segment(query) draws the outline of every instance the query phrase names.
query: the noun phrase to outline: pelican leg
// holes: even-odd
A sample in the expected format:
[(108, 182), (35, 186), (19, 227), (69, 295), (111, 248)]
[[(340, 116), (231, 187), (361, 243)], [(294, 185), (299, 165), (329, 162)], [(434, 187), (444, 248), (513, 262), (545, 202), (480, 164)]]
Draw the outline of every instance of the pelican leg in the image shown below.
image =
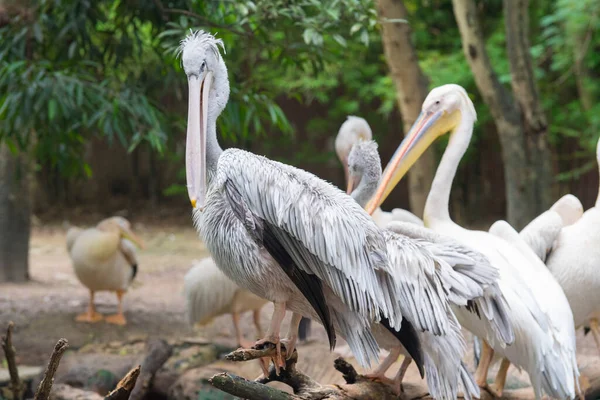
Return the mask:
[(396, 362), (401, 352), (401, 347), (395, 347), (390, 350), (388, 355), (379, 365), (373, 372), (365, 375), (366, 378), (377, 381), (392, 385), (395, 383), (393, 381), (384, 375), (394, 362)]
[(502, 397), (504, 387), (506, 382), (507, 374), (509, 368), (511, 363), (507, 358), (503, 358), (501, 365), (496, 376), (495, 383), (495, 389), (494, 393), (498, 398)]
[(252, 347), (253, 343), (244, 339), (242, 332), (240, 328), (239, 323), (240, 316), (238, 312), (233, 312), (232, 315), (232, 319), (237, 342), (238, 345), (243, 348), (248, 348)]
[(272, 317), (266, 336), (262, 339), (257, 341), (253, 347), (258, 348), (267, 343), (273, 343), (276, 347), (276, 356), (273, 360), (276, 369), (276, 373), (279, 374), (279, 368), (285, 365), (281, 353), (281, 345), (280, 336), (281, 324), (285, 316), (286, 310), (286, 306), (285, 302), (279, 303), (275, 302)]
[(398, 395), (402, 392), (403, 392), (402, 382), (405, 374), (412, 360), (412, 358), (408, 356), (406, 356), (403, 361), (394, 379), (394, 383), (393, 388), (396, 394)]
[(300, 322), (303, 318), (301, 314), (293, 313), (286, 338), (282, 340), (286, 350), (286, 359), (289, 359), (292, 355), (295, 349), (296, 344), (298, 337), (298, 333)]
[(487, 377), (489, 368), (494, 354), (494, 350), (489, 346), (485, 340), (482, 340), (482, 348), (480, 362), (475, 373), (475, 379), (477, 384), (482, 388), (487, 388)]
[(103, 315), (97, 312), (95, 308), (94, 299), (95, 294), (94, 291), (90, 290), (90, 298), (87, 312), (79, 315), (74, 319), (78, 322), (86, 322), (93, 323), (101, 321), (104, 319)]
[(122, 325), (120, 326), (126, 325), (126, 319), (123, 313), (122, 304), (122, 299), (125, 292), (124, 290), (117, 290), (116, 293), (118, 301), (118, 310), (117, 314), (111, 315), (107, 317), (106, 318), (106, 322), (117, 325)]
[(257, 331), (257, 337), (263, 337), (263, 332), (260, 321), (260, 309), (257, 309), (253, 311), (253, 321)]
[(600, 352), (600, 331), (598, 319), (594, 318), (593, 317), (590, 321), (590, 328), (591, 330), (598, 349)]

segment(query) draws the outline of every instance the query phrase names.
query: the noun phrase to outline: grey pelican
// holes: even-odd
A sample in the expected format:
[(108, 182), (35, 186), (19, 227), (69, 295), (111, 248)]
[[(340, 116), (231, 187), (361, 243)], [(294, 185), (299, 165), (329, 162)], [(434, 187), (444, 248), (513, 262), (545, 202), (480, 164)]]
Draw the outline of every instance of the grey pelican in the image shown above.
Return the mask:
[[(572, 320), (572, 313), (564, 293), (559, 284), (526, 244), (508, 224), (501, 222), (490, 232), (473, 231), (462, 228), (451, 220), (448, 209), (451, 186), (459, 163), (469, 144), (476, 116), (474, 107), (465, 90), (457, 85), (445, 85), (432, 90), (423, 104), (421, 114), (399, 147), (386, 169), (376, 195), (368, 207), (369, 212), (379, 205), (410, 167), (434, 140), (444, 133), (452, 132), (447, 148), (440, 163), (425, 206), (424, 221), (426, 226), (469, 245), (487, 257), (500, 273), (500, 287), (510, 309), (509, 315), (515, 335), (514, 344), (507, 346), (497, 340), (487, 321), (479, 319), (461, 308), (454, 309), (462, 326), (486, 341), (491, 348), (484, 344), (483, 355), (476, 374), (478, 385), (486, 386), (487, 373), (494, 351), (528, 372), (537, 399), (544, 393), (556, 398), (573, 398), (575, 394), (575, 383), (579, 375), (575, 357), (575, 332)], [(497, 390), (501, 394), (506, 378), (505, 374), (496, 378)]]
[(238, 285), (274, 303), (274, 311), (266, 336), (256, 344), (275, 343), (277, 349), (276, 366), (282, 366), (280, 332), (280, 326), (287, 308), (294, 312), (287, 340), (287, 353), (294, 347), (301, 316), (319, 320), (325, 328), (333, 349), (337, 331), (345, 338), (358, 361), (365, 366), (378, 359), (378, 346), (370, 330), (372, 321), (379, 321), (397, 337), (422, 369), (422, 352), (415, 328), (402, 315), (396, 281), (387, 259), (385, 238), (368, 214), (347, 195), (330, 184), (302, 170), (238, 149), (222, 150), (217, 140), (216, 121), (227, 102), (229, 94), (227, 69), (219, 51), (222, 41), (205, 32), (197, 31), (188, 35), (181, 43), (182, 64), (188, 78), (189, 100), (186, 152), (186, 175), (195, 226), (219, 268)]
[[(399, 279), (410, 285), (414, 282), (424, 282), (420, 288), (431, 290), (412, 296), (417, 299), (436, 299), (439, 304), (435, 308), (443, 310), (451, 327), (448, 334), (437, 336), (427, 331), (419, 333), (424, 351), (427, 383), (434, 398), (456, 398), (458, 381), (462, 383), (466, 397), (479, 397), (479, 391), (461, 360), (464, 354), (464, 341), (455, 317), (450, 308), (450, 303), (462, 307), (474, 301), (474, 306), (497, 311), (488, 318), (498, 323), (497, 329), (502, 332), (504, 337), (512, 337), (512, 331), (506, 320), (506, 312), (503, 300), (496, 282), (499, 274), (482, 255), (463, 246), (451, 239), (410, 223), (394, 222), (385, 231), (390, 261), (399, 274)], [(355, 143), (348, 157), (349, 177), (348, 191), (358, 204), (364, 207), (376, 191), (381, 175), (381, 165), (376, 143), (372, 141), (363, 141)], [(382, 336), (390, 336), (385, 331), (375, 336), (382, 347), (389, 349), (391, 353), (372, 376), (383, 378), (386, 370), (395, 361), (402, 350), (398, 345)], [(407, 355), (393, 383), (397, 389), (403, 376), (411, 360)], [(413, 244), (405, 243), (408, 238), (414, 238), (424, 249), (420, 252), (406, 252), (406, 248)], [(417, 317), (423, 307), (417, 303), (416, 309), (404, 312), (406, 318)], [(446, 288), (442, 291), (432, 290), (436, 286)], [(444, 320), (444, 316), (438, 316), (437, 320)]]
[(83, 322), (97, 322), (104, 319), (102, 315), (96, 311), (94, 303), (95, 292), (102, 291), (115, 291), (118, 301), (118, 313), (105, 318), (107, 322), (119, 325), (125, 325), (126, 321), (122, 308), (122, 298), (137, 273), (138, 265), (134, 243), (142, 249), (143, 243), (132, 231), (129, 221), (121, 217), (113, 217), (101, 221), (96, 227), (84, 230), (74, 227), (70, 228), (67, 234), (67, 249), (72, 260), (75, 273), (77, 277), (90, 291), (90, 299), (87, 312), (77, 316), (76, 320)]
[(208, 257), (199, 262), (195, 262), (184, 278), (184, 291), (186, 302), (186, 314), (190, 324), (203, 325), (207, 324), (220, 315), (231, 314), (237, 342), (242, 347), (252, 346), (244, 338), (239, 326), (240, 314), (252, 310), (254, 323), (259, 337), (263, 335), (260, 323), (260, 310), (268, 301), (238, 286), (220, 271), (212, 258)]
[[(370, 127), (366, 120), (360, 117), (354, 116), (348, 116), (346, 121), (342, 124), (335, 139), (335, 149), (338, 157), (344, 168), (346, 183), (349, 184), (348, 163), (349, 153), (355, 144), (361, 141), (367, 141), (372, 140), (372, 132)], [(379, 207), (373, 212), (372, 217), (378, 226), (384, 228), (391, 222), (395, 221), (404, 222), (410, 222), (418, 225), (423, 226), (423, 221), (418, 217), (409, 211), (404, 209), (396, 208), (389, 212), (384, 211)]]

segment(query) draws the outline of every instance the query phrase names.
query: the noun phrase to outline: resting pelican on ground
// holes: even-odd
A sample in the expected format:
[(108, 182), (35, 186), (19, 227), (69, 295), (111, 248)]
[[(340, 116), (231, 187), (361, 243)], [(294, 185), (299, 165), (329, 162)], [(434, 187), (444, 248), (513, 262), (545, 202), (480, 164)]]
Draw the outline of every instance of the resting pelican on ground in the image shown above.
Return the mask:
[(239, 326), (240, 314), (249, 311), (253, 311), (253, 319), (259, 338), (264, 334), (260, 325), (260, 311), (267, 301), (238, 286), (220, 271), (212, 258), (208, 257), (199, 262), (195, 262), (184, 278), (184, 291), (186, 302), (186, 313), (190, 324), (206, 325), (218, 316), (231, 313), (237, 342), (241, 347), (248, 347), (253, 344), (245, 340)]
[(347, 195), (330, 184), (305, 171), (238, 149), (221, 150), (216, 135), (216, 119), (227, 104), (229, 93), (227, 70), (218, 48), (223, 45), (222, 41), (207, 33), (200, 31), (189, 34), (181, 43), (183, 69), (188, 77), (189, 93), (188, 125), (186, 148), (186, 176), (195, 225), (217, 265), (236, 284), (274, 303), (273, 317), (265, 337), (256, 344), (275, 343), (277, 350), (276, 367), (284, 365), (281, 355), (280, 326), (287, 309), (294, 311), (287, 340), (287, 354), (291, 355), (302, 316), (321, 321), (328, 335), (330, 347), (334, 348), (337, 332), (344, 337), (361, 365), (366, 366), (377, 360), (379, 347), (371, 332), (371, 322), (378, 321), (399, 340), (422, 368), (422, 351), (415, 327), (402, 317), (397, 284), (387, 259), (385, 237), (368, 214)]
[[(431, 301), (437, 305), (432, 308), (440, 311), (436, 318), (449, 324), (451, 328), (447, 334), (435, 335), (431, 330), (419, 333), (425, 356), (426, 378), (433, 398), (456, 399), (459, 381), (465, 389), (465, 397), (479, 397), (479, 391), (472, 377), (461, 360), (465, 350), (465, 344), (456, 318), (450, 308), (450, 304), (465, 306), (472, 301), (475, 307), (493, 312), (488, 318), (496, 324), (501, 335), (511, 342), (513, 335), (506, 315), (505, 304), (497, 284), (498, 272), (485, 257), (448, 238), (416, 225), (404, 222), (393, 222), (385, 231), (390, 262), (398, 274), (398, 279), (417, 288), (412, 298)], [(376, 143), (372, 141), (361, 141), (354, 145), (348, 158), (349, 175), (348, 190), (357, 203), (364, 207), (375, 192), (381, 176), (381, 165)], [(394, 381), (395, 390), (399, 389), (404, 374), (411, 361), (410, 357), (388, 333), (382, 332), (375, 337), (381, 346), (390, 350), (390, 354), (371, 377), (385, 379), (385, 373), (402, 351), (406, 356)], [(404, 313), (406, 318), (418, 318), (423, 307), (415, 300), (415, 308)], [(404, 249), (410, 246), (421, 246), (422, 252), (408, 252)], [(422, 282), (419, 288), (414, 282)], [(410, 238), (416, 239), (412, 244)]]
[[(476, 374), (477, 383), (485, 387), (489, 365), (495, 351), (528, 372), (537, 399), (544, 393), (556, 398), (573, 398), (575, 394), (575, 383), (579, 374), (575, 358), (575, 336), (571, 310), (563, 291), (549, 272), (532, 252), (528, 254), (522, 250), (524, 246), (515, 246), (516, 240), (513, 233), (501, 226), (499, 236), (487, 232), (467, 230), (454, 223), (449, 216), (449, 199), (452, 183), (459, 163), (469, 144), (476, 116), (474, 107), (465, 90), (457, 85), (445, 85), (432, 90), (424, 102), (421, 114), (399, 147), (386, 169), (376, 195), (368, 208), (368, 212), (380, 204), (410, 167), (437, 137), (448, 132), (452, 132), (448, 145), (437, 171), (425, 206), (424, 217), (425, 225), (440, 233), (445, 234), (480, 251), (500, 272), (499, 284), (510, 309), (509, 315), (515, 335), (514, 344), (505, 347), (492, 333), (488, 321), (482, 320), (460, 308), (454, 309), (462, 326), (486, 341), (491, 347), (484, 346), (484, 353)], [(496, 378), (497, 390), (501, 393), (506, 379), (505, 374)]]
[[(354, 116), (348, 116), (347, 119), (341, 126), (335, 140), (335, 145), (336, 153), (344, 168), (345, 176), (347, 185), (349, 180), (348, 164), (349, 154), (354, 145), (359, 142), (372, 140), (372, 131), (366, 120), (362, 118)], [(378, 226), (384, 228), (391, 222), (395, 221), (404, 222), (408, 222), (423, 226), (423, 221), (418, 217), (409, 211), (399, 208), (394, 208), (391, 212), (383, 211), (379, 207), (373, 212), (372, 217)]]
[(103, 316), (95, 310), (94, 301), (95, 292), (108, 290), (116, 292), (118, 303), (118, 313), (105, 318), (107, 322), (122, 325), (126, 325), (126, 320), (122, 310), (122, 298), (137, 273), (138, 266), (134, 244), (143, 249), (143, 243), (131, 230), (130, 222), (121, 217), (113, 217), (101, 221), (96, 227), (84, 230), (74, 227), (67, 232), (67, 249), (72, 260), (75, 273), (78, 278), (90, 291), (90, 299), (87, 312), (78, 316), (75, 320), (85, 322), (97, 322), (102, 320)]

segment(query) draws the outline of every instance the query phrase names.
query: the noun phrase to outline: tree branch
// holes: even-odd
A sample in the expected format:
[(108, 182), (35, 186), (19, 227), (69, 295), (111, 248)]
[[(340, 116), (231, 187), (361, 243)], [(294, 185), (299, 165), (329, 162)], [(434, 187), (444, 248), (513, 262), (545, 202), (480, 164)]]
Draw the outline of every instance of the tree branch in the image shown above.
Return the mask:
[(159, 339), (149, 340), (146, 346), (146, 355), (141, 365), (141, 373), (133, 390), (130, 397), (131, 400), (142, 400), (150, 387), (155, 374), (162, 366), (172, 354), (172, 348), (165, 340)]
[(44, 373), (43, 379), (41, 381), (35, 394), (34, 400), (47, 400), (50, 398), (50, 394), (53, 382), (54, 376), (61, 360), (62, 356), (68, 347), (68, 341), (62, 337), (57, 343), (51, 356), (47, 367)]
[(10, 321), (8, 325), (6, 335), (2, 337), (2, 347), (6, 357), (9, 373), (11, 381), (11, 390), (13, 394), (13, 399), (18, 400), (22, 399), (23, 391), (23, 385), (19, 379), (18, 370), (15, 359), (16, 355), (15, 349), (12, 344), (12, 331), (14, 327), (14, 322)]
[(278, 400), (290, 400), (299, 399), (301, 398), (257, 382), (249, 381), (238, 376), (226, 373), (219, 373), (208, 380), (215, 387), (225, 392), (244, 399), (253, 400), (261, 400), (265, 399)]
[(103, 400), (129, 400), (130, 395), (134, 388), (138, 377), (140, 373), (141, 366), (138, 366), (129, 371), (121, 380), (117, 385), (115, 389), (108, 394)]

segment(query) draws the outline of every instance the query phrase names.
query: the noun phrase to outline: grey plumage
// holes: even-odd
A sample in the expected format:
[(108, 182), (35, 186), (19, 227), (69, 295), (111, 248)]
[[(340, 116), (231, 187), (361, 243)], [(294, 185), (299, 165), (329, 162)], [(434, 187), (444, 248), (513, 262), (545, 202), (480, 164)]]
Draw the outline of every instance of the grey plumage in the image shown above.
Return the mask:
[[(431, 328), (419, 334), (425, 357), (425, 367), (428, 385), (434, 398), (455, 399), (459, 382), (464, 387), (466, 397), (479, 397), (479, 390), (472, 377), (461, 360), (465, 352), (465, 344), (457, 321), (449, 305), (460, 307), (470, 306), (492, 322), (500, 335), (513, 341), (513, 332), (506, 315), (506, 305), (497, 285), (498, 271), (492, 267), (485, 256), (464, 246), (449, 238), (417, 225), (405, 222), (390, 222), (385, 231), (388, 256), (396, 274), (396, 280), (399, 284), (403, 315), (417, 326)], [(381, 177), (380, 162), (376, 144), (370, 141), (356, 143), (349, 155), (349, 178), (359, 182), (351, 196), (364, 207), (374, 194)], [(379, 330), (375, 330), (378, 342), (383, 334)], [(388, 339), (386, 344), (393, 345)]]
[[(402, 318), (399, 304), (395, 299), (395, 284), (387, 261), (384, 237), (365, 212), (349, 197), (331, 185), (304, 171), (237, 149), (230, 149), (221, 154), (216, 175), (208, 191), (206, 207), (203, 212), (194, 212), (195, 223), (219, 267), (232, 279), (255, 293), (262, 293), (271, 301), (286, 302), (289, 309), (314, 319), (318, 317), (297, 289), (261, 245), (259, 239), (262, 235), (260, 221), (265, 221), (279, 228), (288, 251), (303, 271), (316, 276), (323, 281), (329, 307), (346, 320), (353, 316), (352, 325), (338, 320), (338, 325), (361, 364), (366, 365), (377, 358), (377, 347), (368, 330), (370, 321), (379, 319), (380, 311), (389, 318), (392, 326), (398, 329)], [(231, 185), (236, 188), (241, 197), (237, 198), (229, 194)], [(365, 338), (353, 344), (352, 337)]]
[(229, 91), (225, 63), (214, 51), (215, 43), (207, 33), (194, 33), (182, 42), (182, 57), (184, 69), (190, 82), (190, 107), (186, 153), (186, 169), (190, 198), (195, 208), (193, 214), (195, 225), (219, 268), (238, 285), (306, 317), (322, 320), (331, 337), (330, 325), (346, 339), (360, 363), (365, 366), (378, 358), (378, 346), (370, 330), (370, 323), (385, 317), (393, 328), (400, 329), (402, 317), (395, 281), (387, 259), (385, 237), (366, 212), (340, 190), (304, 171), (237, 149), (221, 150), (216, 138), (216, 119), (226, 104)]

